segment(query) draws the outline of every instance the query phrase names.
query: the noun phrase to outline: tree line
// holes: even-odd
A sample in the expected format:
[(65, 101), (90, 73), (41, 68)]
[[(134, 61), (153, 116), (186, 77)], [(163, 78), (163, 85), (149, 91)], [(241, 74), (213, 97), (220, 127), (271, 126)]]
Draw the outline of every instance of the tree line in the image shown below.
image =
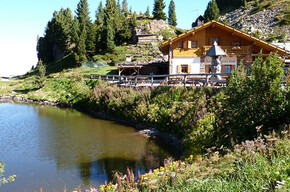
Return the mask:
[[(95, 20), (93, 23), (90, 17), (89, 5), (87, 0), (80, 0), (75, 11), (75, 17), (69, 8), (65, 9), (63, 8), (59, 11), (55, 11), (52, 18), (46, 25), (43, 37), (38, 38), (37, 44), (38, 58), (46, 63), (52, 62), (60, 59), (67, 54), (73, 52), (75, 58), (78, 63), (92, 59), (93, 55), (114, 51), (115, 46), (126, 44), (132, 40), (132, 31), (137, 25), (137, 13), (132, 11), (132, 6), (129, 9), (127, 0), (123, 0), (122, 3), (118, 0), (107, 0), (104, 7), (101, 0), (96, 12)], [(160, 19), (167, 20), (166, 15), (164, 12), (165, 4), (163, 0), (154, 0), (153, 19)], [(174, 1), (171, 0), (168, 13), (168, 20), (169, 24), (176, 26), (177, 24)], [(146, 11), (143, 15), (146, 17), (151, 18), (149, 5)]]

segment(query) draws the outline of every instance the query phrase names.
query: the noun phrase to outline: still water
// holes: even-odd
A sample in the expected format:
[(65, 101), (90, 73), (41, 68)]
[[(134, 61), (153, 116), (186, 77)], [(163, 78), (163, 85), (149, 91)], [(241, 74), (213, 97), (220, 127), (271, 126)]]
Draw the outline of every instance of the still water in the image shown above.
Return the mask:
[(153, 168), (159, 167), (164, 158), (171, 156), (170, 152), (160, 145), (137, 134), (134, 128), (122, 125), (111, 121), (107, 121), (93, 118), (87, 115), (74, 110), (63, 109), (47, 106), (41, 106), (22, 104), (0, 103), (0, 160), (4, 161), (6, 165), (4, 176), (15, 174), (17, 177), (15, 181), (0, 187), (0, 192), (29, 192), (40, 189), (42, 186), (44, 192), (49, 191), (63, 191), (64, 188), (71, 190), (80, 185), (83, 189), (93, 186), (97, 187), (106, 180), (112, 180), (116, 171), (125, 173), (128, 166), (132, 170), (137, 174), (139, 170), (142, 173), (147, 172)]

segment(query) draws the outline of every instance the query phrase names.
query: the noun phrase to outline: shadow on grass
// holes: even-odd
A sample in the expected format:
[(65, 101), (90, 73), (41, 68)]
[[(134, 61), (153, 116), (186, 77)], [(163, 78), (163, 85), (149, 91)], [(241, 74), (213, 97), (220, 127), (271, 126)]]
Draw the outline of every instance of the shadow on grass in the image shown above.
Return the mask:
[(25, 89), (13, 90), (13, 91), (17, 93), (26, 94), (30, 92), (39, 90), (41, 88), (27, 88), (29, 89)]

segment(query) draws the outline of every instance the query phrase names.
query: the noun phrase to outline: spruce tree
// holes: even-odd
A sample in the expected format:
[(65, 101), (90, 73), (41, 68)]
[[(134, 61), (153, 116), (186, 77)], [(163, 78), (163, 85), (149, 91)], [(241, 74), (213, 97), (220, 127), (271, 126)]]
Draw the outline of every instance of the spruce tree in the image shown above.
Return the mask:
[(163, 0), (155, 0), (153, 12), (153, 15), (154, 19), (160, 20), (158, 19), (166, 20), (166, 16), (164, 12), (163, 11), (164, 7), (165, 9), (165, 4)]
[(175, 4), (173, 0), (170, 1), (170, 2), (168, 14), (168, 23), (171, 25), (176, 26), (177, 24), (176, 14), (175, 9)]
[[(77, 44), (77, 46), (79, 46), (82, 44), (83, 39), (81, 39), (81, 35), (83, 37), (85, 36), (84, 42), (86, 46), (81, 46), (86, 48), (86, 50), (81, 51), (83, 53), (85, 53), (86, 58), (91, 58), (95, 50), (95, 38), (96, 40), (95, 34), (94, 25), (92, 25), (89, 14), (90, 14), (89, 10), (89, 6), (87, 0), (80, 0), (79, 4), (78, 2), (76, 13), (79, 23), (80, 30), (81, 34), (79, 34), (80, 38), (78, 39), (82, 42)], [(81, 60), (85, 60), (83, 56), (84, 55), (79, 55), (81, 59)], [(80, 52), (80, 51), (80, 47), (78, 47), (78, 52)]]
[(91, 21), (90, 20), (89, 14), (90, 14), (89, 10), (89, 6), (87, 2), (87, 0), (80, 0), (80, 1), (77, 6), (76, 14), (79, 21), (81, 32), (85, 27), (87, 31), (87, 28), (88, 26)]
[(86, 48), (86, 43), (87, 33), (85, 27), (81, 32), (76, 50), (77, 56), (77, 62), (80, 63), (86, 61), (87, 61), (86, 53), (87, 55)]
[(115, 22), (115, 18), (117, 11), (116, 5), (116, 1), (114, 0), (107, 0), (105, 9), (104, 10), (104, 25), (103, 27), (101, 39), (102, 45), (103, 50), (106, 51), (112, 52), (114, 50), (115, 46), (115, 28), (114, 30)]
[(122, 5), (122, 12), (123, 12), (125, 16), (127, 16), (129, 12), (128, 9), (128, 5), (127, 0), (123, 0)]
[(131, 20), (131, 25), (135, 28), (137, 25), (137, 19), (136, 12), (134, 12)]
[(131, 16), (133, 13), (132, 6), (130, 6), (129, 13)]
[(219, 9), (215, 0), (213, 0), (209, 2), (207, 6), (207, 10), (206, 8), (204, 15), (205, 21), (206, 22), (213, 20), (218, 20), (219, 18)]
[(145, 16), (150, 17), (150, 8), (151, 7), (147, 6), (147, 9), (145, 13)]
[(95, 29), (96, 27), (96, 52), (99, 52), (101, 49), (101, 34), (103, 29), (104, 23), (104, 11), (102, 1), (100, 1), (100, 3), (96, 12)]

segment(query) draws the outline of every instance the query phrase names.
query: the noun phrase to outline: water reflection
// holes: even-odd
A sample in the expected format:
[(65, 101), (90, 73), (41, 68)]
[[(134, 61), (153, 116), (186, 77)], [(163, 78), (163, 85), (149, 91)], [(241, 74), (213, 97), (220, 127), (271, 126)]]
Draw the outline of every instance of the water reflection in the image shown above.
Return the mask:
[[(11, 116), (5, 120), (0, 119), (2, 126), (0, 132), (0, 146), (4, 146), (2, 138), (6, 138), (7, 135), (13, 135), (13, 141), (15, 145), (9, 146), (10, 153), (0, 153), (0, 157), (6, 155), (4, 159), (8, 165), (18, 162), (14, 158), (15, 155), (24, 154), (22, 157), (24, 164), (28, 162), (35, 166), (36, 171), (33, 167), (26, 166), (24, 167), (14, 165), (18, 169), (12, 173), (18, 175), (18, 181), (10, 185), (9, 189), (5, 188), (5, 191), (21, 191), (18, 185), (26, 185), (27, 191), (32, 191), (36, 189), (40, 186), (49, 191), (63, 189), (64, 185), (74, 187), (80, 184), (83, 186), (98, 185), (102, 183), (106, 180), (114, 180), (114, 172), (126, 173), (128, 166), (137, 176), (139, 171), (142, 173), (146, 172), (153, 168), (159, 167), (164, 158), (170, 156), (169, 152), (152, 141), (138, 135), (133, 128), (121, 125), (114, 122), (95, 119), (74, 110), (67, 110), (50, 107), (9, 104), (0, 104), (0, 109), (8, 111), (4, 114), (0, 114), (4, 119), (6, 114)], [(31, 169), (33, 176), (27, 176), (27, 169)], [(36, 184), (30, 182), (29, 179), (35, 182), (41, 178), (43, 179)], [(24, 139), (20, 141), (18, 137), (22, 135)], [(12, 148), (21, 145), (17, 150)], [(12, 119), (13, 114), (16, 116)]]

